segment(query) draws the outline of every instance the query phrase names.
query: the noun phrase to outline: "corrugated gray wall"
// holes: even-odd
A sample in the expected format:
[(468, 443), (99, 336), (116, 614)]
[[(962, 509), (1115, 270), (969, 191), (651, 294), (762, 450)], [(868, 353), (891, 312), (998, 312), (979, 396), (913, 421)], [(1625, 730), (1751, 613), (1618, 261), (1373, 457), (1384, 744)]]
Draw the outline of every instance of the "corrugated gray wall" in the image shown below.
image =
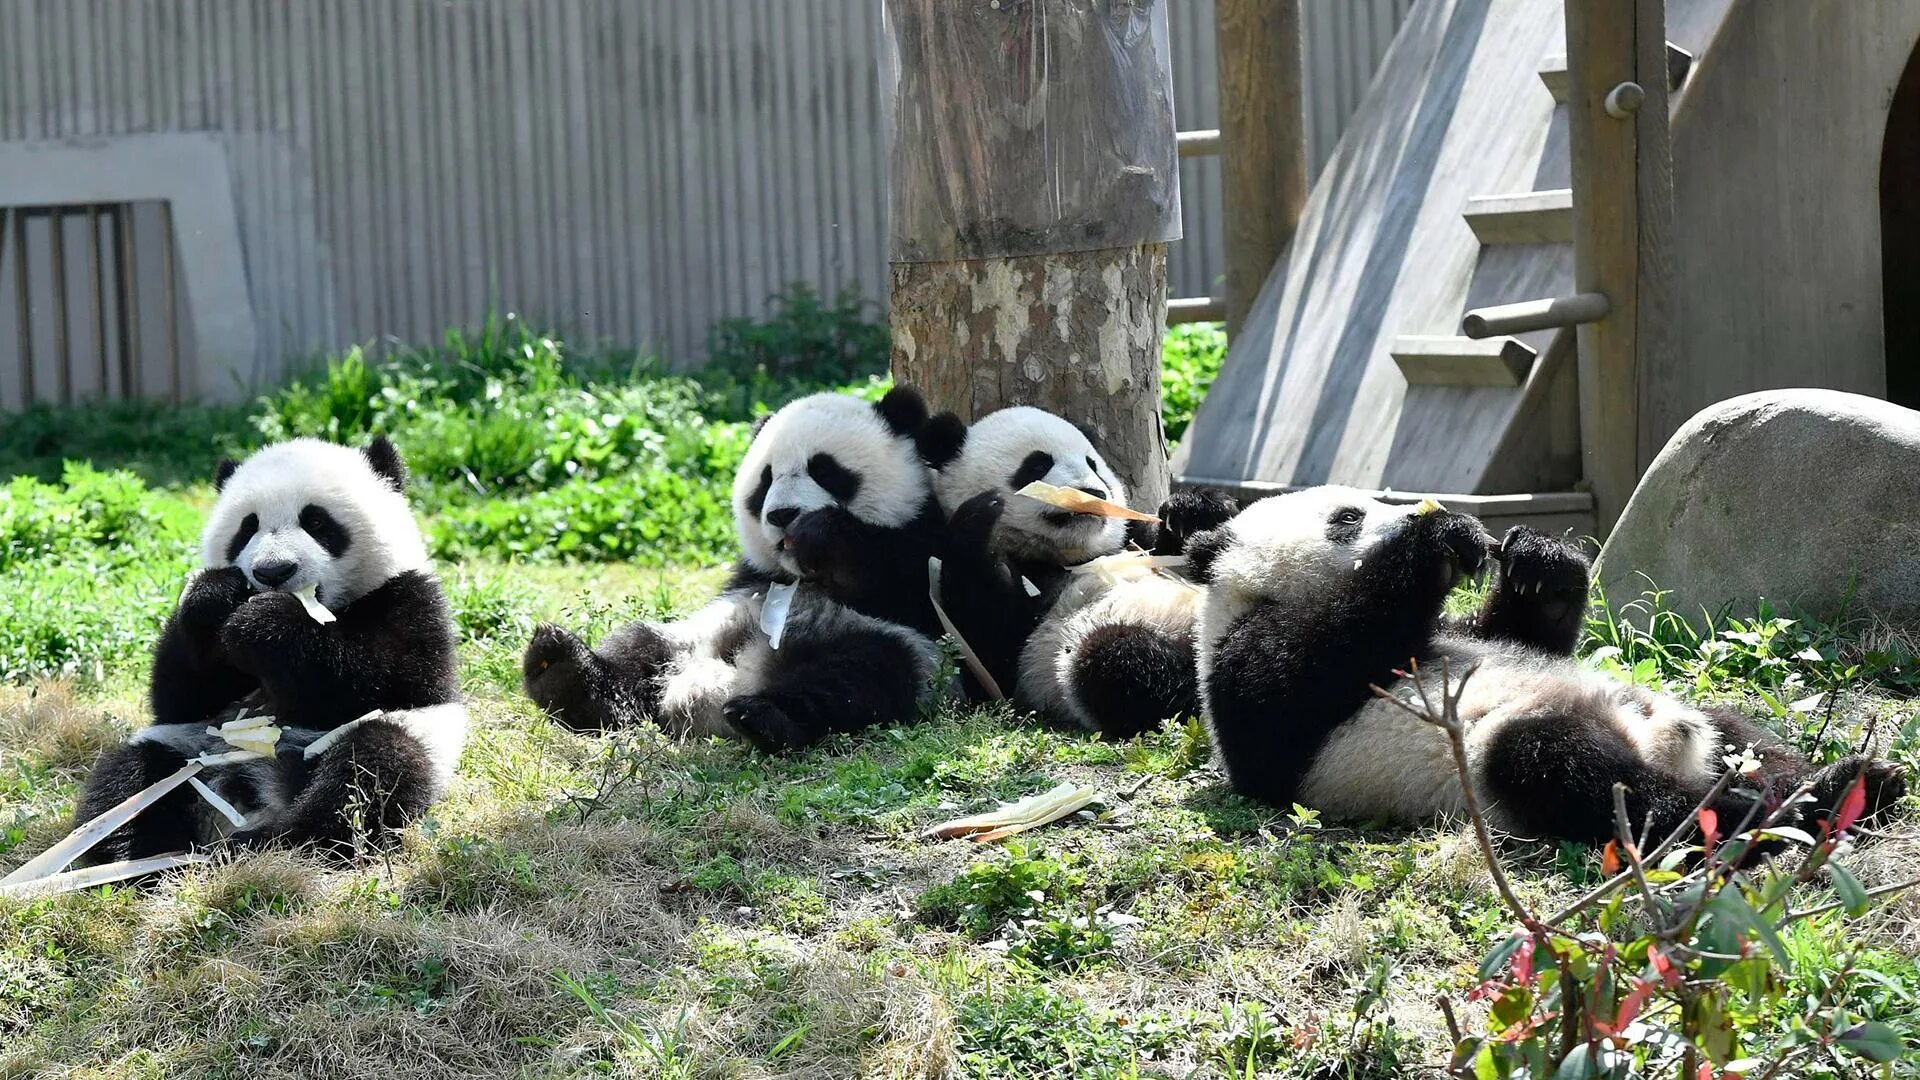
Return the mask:
[[(219, 132), (227, 149), (265, 375), (287, 357), (387, 335), (424, 340), (500, 307), (521, 311), (584, 338), (654, 347), (679, 360), (698, 359), (711, 320), (761, 310), (768, 295), (794, 280), (882, 297), (885, 279), (884, 145), (877, 73), (881, 28), (876, 0), (0, 0), (0, 140), (40, 141), (179, 131)], [(1316, 165), (1324, 160), (1411, 0), (1307, 0), (1310, 128)], [(1185, 167), (1186, 236), (1173, 257), (1177, 295), (1210, 294), (1221, 261), (1217, 163), (1191, 160)], [(1216, 126), (1211, 2), (1171, 0), (1181, 127)]]

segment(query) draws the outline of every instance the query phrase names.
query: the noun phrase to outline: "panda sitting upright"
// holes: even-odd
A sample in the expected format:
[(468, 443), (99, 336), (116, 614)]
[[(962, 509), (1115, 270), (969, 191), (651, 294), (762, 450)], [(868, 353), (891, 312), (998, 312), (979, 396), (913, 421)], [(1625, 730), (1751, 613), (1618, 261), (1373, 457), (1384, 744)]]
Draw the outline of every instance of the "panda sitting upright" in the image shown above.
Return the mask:
[[(1818, 770), (1783, 743), (1737, 713), (1703, 710), (1583, 668), (1570, 657), (1585, 619), (1590, 567), (1575, 547), (1519, 526), (1496, 544), (1477, 519), (1431, 507), (1393, 506), (1360, 491), (1324, 486), (1255, 502), (1227, 524), (1191, 539), (1189, 565), (1209, 586), (1200, 621), (1199, 672), (1207, 722), (1230, 782), (1246, 795), (1283, 808), (1297, 802), (1341, 819), (1410, 822), (1463, 811), (1460, 786), (1445, 733), (1372, 694), (1374, 684), (1411, 703), (1419, 694), (1414, 679), (1394, 675), (1414, 661), (1436, 703), (1443, 667), (1456, 681), (1470, 670), (1459, 706), (1472, 784), (1493, 825), (1519, 834), (1594, 843), (1614, 836), (1613, 785), (1624, 782), (1633, 827), (1661, 837), (1682, 826), (1724, 770), (1723, 757), (1752, 747), (1760, 772), (1731, 786), (1714, 809), (1731, 829), (1759, 799), (1776, 801), (1810, 778), (1816, 816), (1829, 813), (1855, 776), (1864, 772), (1871, 809), (1897, 800), (1904, 785), (1898, 767), (1854, 758)], [(1495, 562), (1491, 596), (1473, 618), (1456, 627), (1442, 619), (1442, 603), (1456, 580)]]
[[(225, 834), (232, 843), (312, 842), (341, 851), (359, 834), (379, 842), (424, 813), (446, 788), (464, 741), (468, 719), (457, 695), (452, 618), (403, 493), (407, 474), (397, 450), (382, 436), (363, 451), (306, 438), (266, 447), (241, 464), (225, 460), (216, 474), (217, 498), (203, 533), (202, 564), (158, 640), (151, 678), (152, 724), (100, 758), (80, 795), (75, 819), (83, 823), (180, 768), (188, 758), (232, 751), (210, 728), (247, 711), (271, 717), (282, 733), (274, 756), (208, 766), (199, 778), (247, 820), (237, 828), (190, 787), (178, 788), (88, 852), (93, 862), (146, 857), (213, 842)], [(334, 620), (322, 623), (297, 594), (308, 593)]]
[(526, 692), (555, 720), (577, 730), (610, 728), (649, 718), (673, 735), (737, 735), (766, 750), (806, 747), (829, 733), (908, 719), (927, 689), (937, 662), (938, 625), (928, 594), (927, 564), (942, 536), (941, 520), (913, 440), (928, 415), (918, 392), (900, 386), (874, 405), (849, 395), (821, 393), (793, 401), (759, 427), (733, 483), (733, 510), (743, 554), (718, 598), (684, 620), (668, 623), (638, 622), (609, 634), (595, 649), (559, 626), (538, 627), (523, 662)]
[(941, 583), (941, 604), (995, 681), (1025, 708), (1116, 738), (1131, 737), (1178, 713), (1196, 711), (1191, 633), (1198, 592), (1187, 583), (1144, 571), (1122, 580), (1074, 569), (1134, 545), (1175, 555), (1188, 534), (1226, 520), (1235, 510), (1232, 500), (1211, 492), (1176, 492), (1160, 510), (1161, 526), (1077, 513), (1014, 494), (1035, 480), (1125, 505), (1127, 490), (1085, 434), (1071, 422), (1036, 407), (1019, 406), (997, 410), (968, 427), (952, 413), (933, 417), (920, 438), (922, 454), (935, 470), (934, 492), (952, 519)]

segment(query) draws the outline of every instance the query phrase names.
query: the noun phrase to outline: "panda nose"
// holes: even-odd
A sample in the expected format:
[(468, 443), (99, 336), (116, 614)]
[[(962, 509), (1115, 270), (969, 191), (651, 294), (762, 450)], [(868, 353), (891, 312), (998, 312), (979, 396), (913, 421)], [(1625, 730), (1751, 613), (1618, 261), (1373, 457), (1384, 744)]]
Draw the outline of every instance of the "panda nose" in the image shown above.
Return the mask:
[(1106, 500), (1109, 494), (1103, 489), (1097, 487), (1081, 486), (1076, 489), (1096, 499)]
[(268, 560), (254, 563), (251, 569), (253, 578), (262, 585), (272, 588), (283, 584), (293, 577), (298, 568), (297, 562), (288, 560)]
[(766, 520), (776, 527), (785, 529), (799, 516), (799, 508), (789, 507), (780, 507), (766, 512)]

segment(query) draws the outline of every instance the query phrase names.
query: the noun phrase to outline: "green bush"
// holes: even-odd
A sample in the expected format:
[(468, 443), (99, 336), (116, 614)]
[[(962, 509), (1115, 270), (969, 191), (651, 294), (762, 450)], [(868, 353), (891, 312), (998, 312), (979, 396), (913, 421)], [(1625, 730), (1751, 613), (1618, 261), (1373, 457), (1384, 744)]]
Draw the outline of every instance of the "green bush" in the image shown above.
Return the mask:
[(1162, 408), (1166, 436), (1170, 444), (1177, 443), (1184, 435), (1205, 395), (1217, 376), (1225, 359), (1227, 343), (1224, 329), (1217, 324), (1190, 324), (1169, 328), (1163, 349)]
[(708, 365), (711, 370), (749, 381), (757, 378), (794, 379), (818, 383), (846, 383), (886, 371), (891, 346), (890, 331), (871, 302), (863, 300), (854, 289), (843, 289), (829, 304), (809, 286), (799, 282), (769, 299), (770, 312), (764, 319), (730, 318), (717, 321), (708, 334)]

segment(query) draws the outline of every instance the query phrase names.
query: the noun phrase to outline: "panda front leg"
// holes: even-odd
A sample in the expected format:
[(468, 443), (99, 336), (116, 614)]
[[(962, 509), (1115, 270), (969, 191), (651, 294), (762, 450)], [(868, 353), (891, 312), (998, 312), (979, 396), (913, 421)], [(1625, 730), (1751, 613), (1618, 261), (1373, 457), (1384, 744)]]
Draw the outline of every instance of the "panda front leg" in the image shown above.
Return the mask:
[(350, 856), (360, 845), (378, 849), (395, 843), (399, 831), (425, 814), (439, 793), (439, 776), (430, 750), (398, 724), (378, 719), (361, 723), (313, 761), (305, 762), (305, 774), (286, 806), (268, 812), (229, 838), (238, 847), (252, 847), (270, 844), (313, 845), (329, 855)]
[(571, 632), (549, 623), (538, 626), (523, 656), (523, 685), (526, 693), (550, 718), (575, 731), (607, 730), (654, 716), (659, 706), (658, 675), (674, 654), (673, 644), (653, 625), (638, 621), (607, 636), (598, 649), (592, 649)]
[[(992, 553), (992, 537), (1005, 509), (1005, 498), (991, 489), (969, 499), (952, 514), (941, 573), (940, 602), (943, 610), (997, 684), (1009, 692), (1018, 680), (1020, 654), (1039, 621), (1036, 605), (1005, 560)], [(963, 674), (969, 699), (980, 701), (988, 696), (970, 671)]]
[(1221, 526), (1239, 513), (1238, 501), (1227, 493), (1211, 489), (1176, 491), (1162, 504), (1157, 515), (1160, 520), (1149, 545), (1154, 555), (1179, 555), (1184, 553), (1187, 541), (1197, 534)]
[(1493, 557), (1496, 565), (1489, 598), (1464, 629), (1482, 639), (1507, 641), (1535, 648), (1557, 656), (1571, 656), (1585, 626), (1590, 586), (1590, 562), (1576, 545), (1525, 526), (1515, 526), (1506, 533)]
[(759, 672), (744, 673), (754, 691), (731, 698), (722, 709), (727, 723), (743, 738), (763, 751), (782, 752), (804, 748), (835, 732), (847, 732), (912, 719), (930, 670), (930, 649), (917, 649), (910, 642), (910, 630), (863, 627), (821, 636), (789, 637), (778, 651), (769, 651)]
[(156, 724), (202, 724), (258, 687), (258, 681), (229, 662), (222, 641), (222, 627), (253, 595), (252, 587), (238, 568), (225, 567), (200, 571), (192, 580), (156, 644), (150, 682), (150, 700)]
[[(198, 726), (156, 724), (157, 738), (144, 737), (146, 732), (102, 754), (90, 772), (76, 804), (73, 825), (80, 826), (185, 766), (188, 757), (168, 735), (190, 736), (203, 730)], [(183, 784), (112, 833), (80, 858), (79, 864), (85, 866), (179, 852), (205, 840), (199, 811), (202, 805), (194, 789)]]

